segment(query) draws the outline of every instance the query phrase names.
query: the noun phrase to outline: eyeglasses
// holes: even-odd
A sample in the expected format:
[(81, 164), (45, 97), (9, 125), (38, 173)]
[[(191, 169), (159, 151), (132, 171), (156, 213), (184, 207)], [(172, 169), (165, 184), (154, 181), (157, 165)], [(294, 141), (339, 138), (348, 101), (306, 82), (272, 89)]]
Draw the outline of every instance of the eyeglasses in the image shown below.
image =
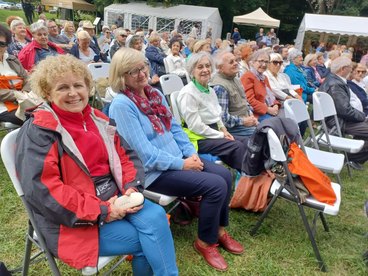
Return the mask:
[(279, 65), (280, 67), (283, 63), (283, 61), (278, 61), (274, 60), (273, 62), (272, 60), (272, 64), (276, 66)]
[(258, 63), (263, 64), (267, 64), (270, 62), (267, 60), (257, 60)]
[(368, 72), (365, 70), (356, 70), (357, 73), (365, 74)]
[(122, 37), (127, 37), (127, 35), (122, 35), (124, 34), (120, 35)]
[(1, 48), (6, 47), (8, 46), (7, 42), (0, 41), (0, 47), (3, 47)]
[(148, 64), (145, 63), (143, 67), (139, 68), (132, 69), (132, 70), (127, 73), (133, 78), (137, 78), (139, 76), (140, 72), (144, 73), (145, 75), (148, 71)]

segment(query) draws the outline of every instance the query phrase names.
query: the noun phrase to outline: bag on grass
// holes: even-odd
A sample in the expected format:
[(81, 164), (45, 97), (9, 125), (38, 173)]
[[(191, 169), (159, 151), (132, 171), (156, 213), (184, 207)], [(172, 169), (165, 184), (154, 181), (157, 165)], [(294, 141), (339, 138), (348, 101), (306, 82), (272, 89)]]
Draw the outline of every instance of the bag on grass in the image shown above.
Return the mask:
[(195, 217), (199, 218), (200, 208), (200, 204), (201, 198), (200, 196), (198, 197), (184, 198), (179, 198), (179, 204), (175, 209), (171, 217), (174, 223), (181, 225), (186, 225), (190, 224)]

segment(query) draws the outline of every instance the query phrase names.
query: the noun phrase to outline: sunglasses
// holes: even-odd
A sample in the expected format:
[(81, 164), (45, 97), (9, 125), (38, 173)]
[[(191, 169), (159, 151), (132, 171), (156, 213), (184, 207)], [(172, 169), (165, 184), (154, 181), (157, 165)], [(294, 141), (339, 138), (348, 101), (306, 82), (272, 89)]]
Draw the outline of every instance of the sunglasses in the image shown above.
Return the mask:
[(361, 73), (364, 74), (368, 72), (365, 70), (356, 70), (357, 73)]
[(272, 64), (276, 66), (279, 65), (280, 67), (283, 63), (283, 61), (272, 61)]
[(127, 35), (119, 35), (122, 37), (127, 37)]
[(8, 45), (6, 42), (0, 41), (0, 47), (7, 47)]

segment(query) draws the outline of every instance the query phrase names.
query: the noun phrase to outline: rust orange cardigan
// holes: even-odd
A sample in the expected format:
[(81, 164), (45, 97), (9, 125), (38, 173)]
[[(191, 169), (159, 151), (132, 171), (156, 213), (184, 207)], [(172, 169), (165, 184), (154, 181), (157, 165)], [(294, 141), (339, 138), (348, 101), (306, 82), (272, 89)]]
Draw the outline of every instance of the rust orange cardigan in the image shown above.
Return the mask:
[[(266, 85), (271, 91), (271, 87), (266, 76), (264, 82), (260, 81), (252, 72), (249, 71), (242, 75), (240, 79), (244, 88), (247, 99), (249, 103), (253, 108), (254, 116), (258, 118), (258, 117), (263, 115), (267, 113), (268, 107), (265, 100), (267, 94), (266, 89)], [(280, 104), (276, 100), (274, 104)]]

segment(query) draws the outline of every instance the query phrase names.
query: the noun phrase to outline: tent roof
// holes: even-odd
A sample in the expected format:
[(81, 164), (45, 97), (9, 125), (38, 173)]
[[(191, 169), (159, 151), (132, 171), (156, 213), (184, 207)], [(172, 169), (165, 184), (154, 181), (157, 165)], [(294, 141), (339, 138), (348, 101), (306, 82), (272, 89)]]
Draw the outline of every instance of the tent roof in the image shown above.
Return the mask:
[(146, 2), (133, 2), (126, 4), (115, 4), (109, 5), (106, 9), (113, 11), (136, 14), (151, 16), (173, 18), (187, 19), (201, 21), (204, 19), (208, 18), (215, 14), (216, 17), (221, 18), (219, 12), (217, 8), (207, 7), (188, 5), (179, 5), (166, 8), (162, 6), (153, 7), (146, 4)]
[(233, 22), (237, 24), (250, 25), (256, 25), (270, 27), (279, 27), (280, 25), (280, 20), (275, 19), (266, 14), (260, 7), (258, 9), (250, 13), (238, 16), (234, 16), (233, 18)]
[(68, 9), (78, 10), (91, 11), (95, 11), (96, 9), (95, 5), (89, 3), (83, 0), (41, 0), (41, 3), (44, 5), (52, 6), (57, 7)]
[(335, 34), (346, 35), (364, 36), (368, 36), (368, 31), (367, 27), (368, 23), (368, 17), (340, 16), (332, 15), (310, 14), (305, 14), (302, 23), (304, 22), (304, 31), (322, 32)]

